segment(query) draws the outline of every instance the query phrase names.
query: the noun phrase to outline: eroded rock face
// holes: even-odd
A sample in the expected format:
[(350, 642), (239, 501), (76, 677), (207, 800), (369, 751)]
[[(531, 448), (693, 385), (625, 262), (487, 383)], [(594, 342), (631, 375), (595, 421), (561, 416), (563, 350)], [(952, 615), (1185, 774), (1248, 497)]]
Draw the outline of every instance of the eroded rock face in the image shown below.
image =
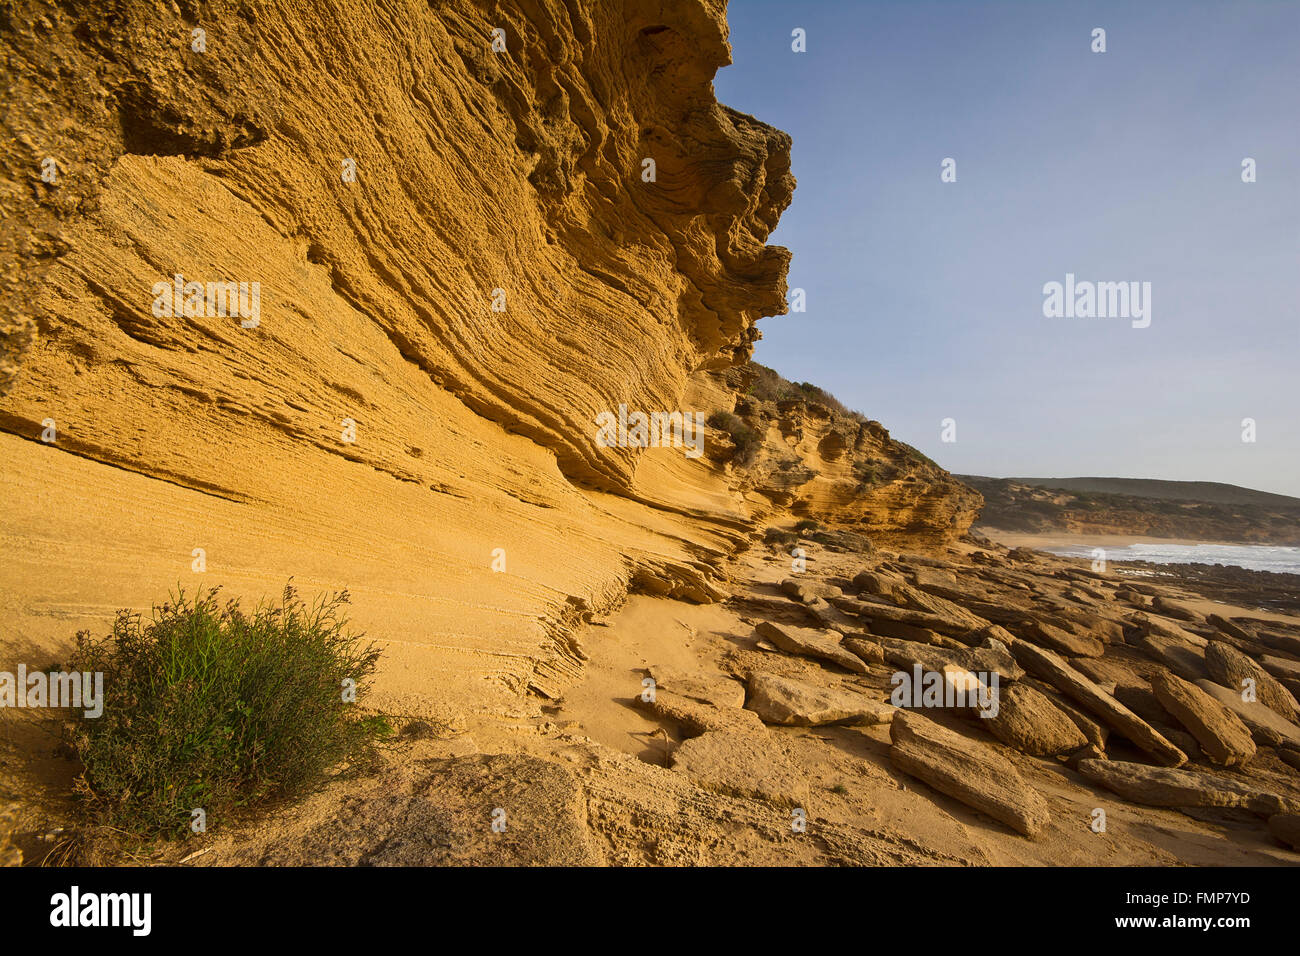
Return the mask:
[[(783, 313), (788, 251), (765, 243), (793, 191), (788, 135), (715, 102), (711, 77), (729, 59), (723, 3), (604, 0), (575, 6), (535, 2), (357, 3), (340, 10), (294, 0), (167, 5), (125, 0), (78, 10), (47, 0), (24, 0), (6, 9), (0, 43), (14, 74), (0, 149), (0, 456), (7, 492), (0, 528), (23, 558), (0, 566), (0, 606), (17, 609), (4, 625), (44, 649), (64, 646), (79, 627), (102, 631), (117, 607), (146, 608), (177, 585), (219, 585), (248, 600), (279, 592), (288, 577), (313, 590), (350, 588), (355, 622), (388, 644), (379, 704), (418, 714), (445, 698), (485, 705), (485, 688), (555, 696), (580, 673), (582, 654), (569, 637), (573, 624), (620, 601), (629, 587), (697, 602), (725, 598), (723, 559), (787, 506), (753, 491), (767, 480), (682, 447), (642, 448), (596, 440), (602, 413), (709, 412), (736, 404), (725, 370), (749, 358), (759, 317)], [(845, 484), (827, 515), (946, 535), (969, 523), (946, 494), (962, 487), (934, 465), (910, 457), (869, 509), (855, 513)], [(849, 433), (811, 411), (804, 439), (774, 423), (773, 440), (817, 445), (831, 486), (863, 451), (903, 455), (879, 426), (855, 422)], [(208, 283), (246, 284), (232, 301)]]
[[(7, 535), (75, 542), (107, 571), (59, 588), (79, 621), (6, 621), (44, 646), (67, 641), (79, 625), (99, 629), (113, 607), (147, 607), (180, 581), (224, 585), (251, 598), (278, 591), (290, 576), (316, 587), (352, 588), (357, 622), (388, 641), (394, 682), (380, 682), (406, 707), (433, 682), (480, 694), (484, 673), (513, 692), (529, 687), (550, 695), (575, 676), (579, 658), (564, 634), (588, 610), (610, 606), (636, 581), (685, 600), (718, 600), (718, 560), (743, 538), (746, 517), (712, 464), (679, 448), (643, 449), (595, 440), (603, 411), (695, 412), (699, 372), (748, 358), (758, 317), (783, 312), (787, 251), (764, 243), (792, 195), (788, 135), (715, 102), (711, 77), (729, 58), (723, 4), (610, 0), (572, 6), (533, 2), (361, 3), (337, 9), (295, 1), (166, 5), (130, 0), (81, 9), (33, 0), (7, 8), (0, 44), (16, 75), (3, 109), (4, 240), (0, 243), (0, 416)], [(55, 549), (18, 546), (32, 558), (0, 573), (0, 605), (45, 604), (39, 583), (74, 579)], [(206, 283), (246, 283), (244, 297), (222, 314)], [(204, 285), (201, 301), (172, 301), (176, 275)], [(195, 547), (210, 561), (202, 579), (189, 568)], [(40, 180), (45, 157), (56, 159), (55, 181)], [(61, 501), (34, 502), (40, 488), (57, 488)], [(121, 504), (92, 515), (85, 500)]]
[(886, 541), (920, 535), (940, 540), (953, 539), (968, 531), (984, 501), (981, 496), (911, 447), (892, 438), (885, 427), (860, 415), (829, 408), (815, 391), (808, 395), (795, 386), (788, 397), (773, 402), (751, 394), (755, 378), (770, 379), (770, 370), (752, 364), (730, 370), (725, 378), (734, 392), (735, 412), (759, 441), (751, 459), (738, 467), (744, 492), (756, 507), (787, 509), (800, 516), (843, 527), (858, 527), (876, 540)]

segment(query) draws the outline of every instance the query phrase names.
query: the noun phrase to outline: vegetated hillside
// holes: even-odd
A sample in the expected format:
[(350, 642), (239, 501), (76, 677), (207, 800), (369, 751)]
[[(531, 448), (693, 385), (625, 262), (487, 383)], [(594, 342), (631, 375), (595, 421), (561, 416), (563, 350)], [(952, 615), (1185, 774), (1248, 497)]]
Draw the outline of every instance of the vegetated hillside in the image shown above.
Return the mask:
[(1085, 493), (1111, 494), (1144, 498), (1230, 505), (1256, 505), (1283, 508), (1300, 508), (1300, 500), (1294, 497), (1215, 482), (1158, 480), (1151, 479), (1088, 477), (1060, 478), (1034, 478), (1012, 477), (1005, 480), (1031, 486)]
[(802, 518), (845, 526), (881, 540), (918, 533), (950, 538), (967, 531), (980, 505), (979, 495), (911, 446), (892, 438), (885, 426), (845, 407), (838, 399), (811, 383), (792, 383), (765, 366), (752, 362), (727, 371), (727, 382), (737, 395), (730, 429), (738, 448), (734, 456), (746, 496)]
[[(1300, 545), (1300, 499), (1214, 483), (1155, 481), (1136, 479), (1002, 479), (965, 475), (957, 477), (982, 493), (986, 502), (977, 522), (979, 526), (1026, 533), (1127, 534), (1208, 541)], [(1152, 492), (1148, 494), (1127, 494), (1095, 489), (1114, 486)], [(1059, 486), (1062, 481), (1081, 486), (1067, 490)]]

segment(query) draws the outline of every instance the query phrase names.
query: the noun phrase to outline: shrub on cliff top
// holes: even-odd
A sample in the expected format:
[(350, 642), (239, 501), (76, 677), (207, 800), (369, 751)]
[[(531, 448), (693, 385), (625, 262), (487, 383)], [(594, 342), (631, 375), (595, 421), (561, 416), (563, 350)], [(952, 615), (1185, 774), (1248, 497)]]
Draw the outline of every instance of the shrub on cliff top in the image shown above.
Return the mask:
[(247, 614), (234, 599), (219, 607), (215, 591), (189, 598), (181, 591), (144, 621), (139, 614), (120, 611), (109, 637), (95, 642), (86, 631), (79, 634), (72, 669), (103, 673), (103, 712), (99, 718), (76, 717), (69, 741), (85, 767), (78, 787), (90, 820), (144, 838), (181, 836), (190, 830), (194, 809), (204, 810), (207, 826), (233, 811), (301, 797), (326, 779), (330, 772), (372, 755), (376, 738), (388, 732), (384, 718), (360, 716), (355, 702), (366, 688), (381, 653), (345, 628), (346, 591), (307, 606), (288, 585), (278, 606), (260, 605)]
[(750, 428), (736, 415), (722, 410), (718, 410), (710, 414), (706, 422), (710, 427), (727, 433), (735, 447), (735, 460), (741, 463), (746, 463), (752, 460), (756, 454), (761, 443), (761, 439), (757, 432)]

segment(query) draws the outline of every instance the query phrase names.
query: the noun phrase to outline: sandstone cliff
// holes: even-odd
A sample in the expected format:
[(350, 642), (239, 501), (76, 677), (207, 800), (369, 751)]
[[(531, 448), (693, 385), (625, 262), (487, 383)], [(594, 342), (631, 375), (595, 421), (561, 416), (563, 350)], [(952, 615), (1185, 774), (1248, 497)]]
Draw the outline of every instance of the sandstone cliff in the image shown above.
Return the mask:
[[(768, 450), (749, 470), (673, 448), (610, 447), (594, 440), (596, 416), (616, 408), (714, 411), (737, 401), (721, 371), (749, 358), (758, 317), (783, 312), (788, 251), (764, 244), (793, 191), (787, 135), (715, 102), (711, 78), (729, 59), (723, 4), (711, 0), (481, 3), (109, 0), (89, 7), (25, 0), (0, 12), (6, 70), (0, 256), (0, 402), (5, 560), (0, 563), (0, 640), (12, 647), (61, 648), (79, 626), (101, 630), (116, 607), (146, 607), (172, 586), (220, 585), (247, 597), (276, 593), (290, 575), (307, 591), (349, 587), (357, 621), (387, 646), (380, 706), (415, 714), (440, 704), (508, 710), (527, 687), (551, 695), (575, 675), (584, 652), (568, 637), (574, 621), (619, 603), (630, 586), (704, 602), (726, 593), (724, 559), (766, 523), (806, 514), (882, 530), (952, 534), (969, 522), (946, 474), (918, 461), (865, 488), (851, 469), (863, 457), (895, 457), (879, 425), (833, 420), (811, 405), (763, 411)], [(213, 305), (210, 283), (246, 283), (242, 312)]]

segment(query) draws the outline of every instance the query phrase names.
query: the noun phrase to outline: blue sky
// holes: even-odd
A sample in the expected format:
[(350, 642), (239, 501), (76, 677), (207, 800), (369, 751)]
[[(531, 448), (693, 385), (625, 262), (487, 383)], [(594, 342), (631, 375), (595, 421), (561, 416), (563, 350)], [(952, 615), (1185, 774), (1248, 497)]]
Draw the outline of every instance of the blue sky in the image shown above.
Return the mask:
[[(790, 285), (807, 290), (807, 312), (765, 319), (755, 358), (790, 378), (820, 384), (955, 472), (1005, 476), (1097, 475), (1221, 481), (1300, 496), (1300, 2), (992, 3), (732, 0), (728, 12), (734, 61), (714, 81), (719, 100), (791, 133), (798, 190), (771, 241), (793, 250)], [(1151, 327), (1136, 330), (1126, 318), (1045, 318), (1043, 286), (1070, 273), (1082, 280), (1151, 282)], [(791, 52), (791, 30), (806, 30), (807, 53)], [(1105, 28), (1107, 53), (1091, 52), (1093, 28)], [(1241, 162), (1256, 159), (1257, 182), (1242, 183)], [(956, 443), (940, 441), (944, 418), (956, 419)], [(940, 182), (941, 163), (956, 160), (956, 183)], [(1255, 443), (1242, 442), (1242, 419), (1258, 423)]]

